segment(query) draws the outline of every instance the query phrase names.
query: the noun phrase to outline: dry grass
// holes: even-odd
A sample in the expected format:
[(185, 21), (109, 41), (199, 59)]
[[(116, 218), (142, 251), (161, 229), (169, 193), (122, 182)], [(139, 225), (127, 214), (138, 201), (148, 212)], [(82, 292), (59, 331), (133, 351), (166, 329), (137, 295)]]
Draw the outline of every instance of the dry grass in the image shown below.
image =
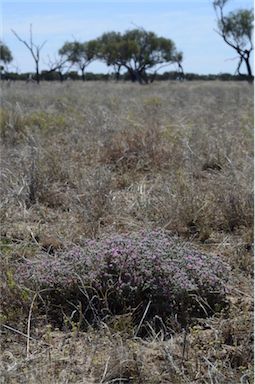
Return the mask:
[(20, 291), (13, 278), (14, 265), (20, 258), (30, 258), (41, 252), (54, 252), (82, 242), (85, 237), (99, 238), (104, 234), (162, 227), (190, 241), (201, 250), (220, 254), (232, 266), (233, 274), (229, 311), (197, 323), (197, 327), (187, 330), (187, 335), (177, 333), (169, 340), (151, 330), (151, 340), (135, 339), (126, 320), (116, 318), (99, 330), (82, 333), (74, 323), (72, 332), (49, 329), (46, 317), (39, 317), (36, 302), (32, 309), (30, 336), (38, 341), (31, 340), (29, 357), (26, 353), (27, 338), (3, 327), (3, 344), (2, 383), (186, 383), (231, 384), (252, 382), (252, 309), (253, 179), (253, 90), (251, 85), (244, 83), (156, 83), (145, 87), (129, 84), (72, 82), (67, 84), (54, 84), (28, 85), (17, 83), (8, 88), (2, 85), (1, 122), (1, 211), (2, 291), (2, 323), (27, 334), (27, 322), (33, 293)]

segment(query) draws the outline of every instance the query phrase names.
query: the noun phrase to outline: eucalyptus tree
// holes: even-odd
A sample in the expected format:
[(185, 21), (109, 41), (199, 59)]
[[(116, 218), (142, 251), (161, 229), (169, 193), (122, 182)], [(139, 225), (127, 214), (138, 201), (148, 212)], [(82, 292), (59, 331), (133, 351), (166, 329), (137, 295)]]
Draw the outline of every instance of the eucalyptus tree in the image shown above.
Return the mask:
[(95, 41), (92, 40), (88, 42), (82, 43), (77, 41), (71, 42), (66, 42), (63, 46), (59, 51), (59, 54), (67, 60), (71, 65), (75, 65), (81, 72), (83, 82), (85, 79), (85, 71), (88, 65), (95, 59), (96, 53), (96, 45), (97, 45)]
[(251, 57), (251, 53), (253, 50), (253, 23), (254, 17), (252, 9), (241, 9), (233, 11), (226, 15), (224, 15), (224, 8), (229, 0), (214, 0), (213, 4), (217, 17), (217, 21), (218, 27), (217, 32), (223, 39), (227, 45), (234, 49), (237, 53), (239, 57), (237, 68), (237, 73), (241, 75), (241, 72), (240, 72), (242, 64), (244, 63), (246, 67), (248, 77), (251, 79), (253, 78), (251, 65), (250, 61)]
[(161, 67), (176, 62), (177, 52), (179, 60), (181, 57), (177, 51), (174, 42), (170, 39), (159, 37), (153, 32), (148, 32), (143, 29), (139, 28), (137, 29), (129, 30), (122, 34), (118, 32), (112, 32), (104, 33), (101, 37), (97, 39), (97, 57), (105, 62), (107, 66), (113, 66), (114, 68), (118, 68), (118, 72), (123, 68), (128, 72), (132, 81), (138, 81), (141, 83), (148, 83), (148, 70), (154, 70), (154, 74)]

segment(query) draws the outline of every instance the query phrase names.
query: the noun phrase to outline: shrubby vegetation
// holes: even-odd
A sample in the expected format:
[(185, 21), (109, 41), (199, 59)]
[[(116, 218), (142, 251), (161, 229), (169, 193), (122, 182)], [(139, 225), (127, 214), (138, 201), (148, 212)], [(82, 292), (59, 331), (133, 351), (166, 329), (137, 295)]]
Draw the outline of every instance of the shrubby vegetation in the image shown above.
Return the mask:
[[(183, 246), (174, 239), (167, 236), (163, 231), (142, 232), (126, 235), (113, 235), (98, 241), (92, 240), (85, 240), (83, 246), (74, 248), (70, 251), (53, 255), (42, 255), (23, 263), (17, 270), (16, 277), (20, 284), (36, 291), (42, 291), (42, 295), (47, 297), (49, 302), (53, 301), (56, 319), (56, 305), (63, 309), (70, 306), (70, 302), (74, 305), (82, 304), (81, 310), (86, 319), (88, 315), (94, 321), (106, 314), (111, 315), (123, 314), (142, 305), (145, 310), (146, 303), (150, 302), (148, 318), (161, 315), (163, 322), (169, 317), (176, 319), (176, 323), (181, 325), (189, 323), (189, 318), (200, 315), (207, 316), (215, 310), (215, 305), (219, 310), (224, 303), (229, 275), (229, 269), (219, 256), (208, 255)], [(49, 303), (48, 313), (53, 311)], [(73, 311), (72, 307), (68, 309)]]

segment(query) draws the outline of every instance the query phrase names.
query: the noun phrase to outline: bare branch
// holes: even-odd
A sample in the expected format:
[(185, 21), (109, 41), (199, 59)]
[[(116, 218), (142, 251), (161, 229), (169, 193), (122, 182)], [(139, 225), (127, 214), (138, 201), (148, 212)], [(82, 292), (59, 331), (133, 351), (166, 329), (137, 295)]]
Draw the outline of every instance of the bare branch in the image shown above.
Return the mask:
[(30, 45), (17, 34), (16, 31), (15, 32), (12, 28), (11, 30), (12, 32), (20, 42), (22, 42), (31, 52), (32, 50), (32, 49)]
[(41, 50), (46, 43), (48, 41), (46, 40), (39, 46), (39, 50)]
[(41, 45), (35, 45), (33, 41), (32, 24), (30, 24), (29, 35), (29, 42), (28, 42), (20, 37), (15, 30), (11, 29), (12, 32), (19, 41), (23, 44), (24, 44), (31, 54), (35, 63), (36, 75), (36, 80), (39, 85), (40, 80), (39, 69), (40, 53), (42, 49), (46, 42), (45, 40)]

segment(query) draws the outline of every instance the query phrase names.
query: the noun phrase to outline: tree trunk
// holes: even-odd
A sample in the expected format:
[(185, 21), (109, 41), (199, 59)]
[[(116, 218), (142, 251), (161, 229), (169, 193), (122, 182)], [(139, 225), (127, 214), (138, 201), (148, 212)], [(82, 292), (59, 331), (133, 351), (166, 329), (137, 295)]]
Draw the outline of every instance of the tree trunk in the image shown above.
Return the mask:
[[(237, 69), (237, 73), (241, 76), (247, 76), (248, 80), (248, 82), (253, 82), (254, 78), (252, 73), (252, 69), (250, 63), (250, 51), (246, 50), (243, 52), (238, 51), (240, 58)], [(246, 75), (241, 73), (240, 69), (243, 62), (243, 61), (245, 62), (247, 73)]]
[(153, 83), (156, 78), (157, 72), (155, 71), (152, 75), (150, 79), (150, 83)]
[(181, 64), (182, 63), (178, 63), (179, 73), (179, 80), (182, 81), (185, 79), (185, 76), (183, 68)]
[(249, 81), (253, 81), (253, 76), (251, 67), (249, 59), (250, 59), (250, 52), (246, 51), (245, 53), (247, 54), (245, 55), (244, 59), (246, 66), (248, 77), (249, 77)]
[(40, 82), (39, 67), (39, 63), (40, 62), (36, 61), (36, 81), (38, 85)]
[(139, 84), (143, 84), (143, 79), (144, 81), (142, 71), (140, 71), (137, 69), (131, 69), (130, 74), (131, 72), (131, 78), (133, 82), (139, 82)]
[(120, 77), (120, 68), (119, 66), (115, 73), (115, 78), (117, 82), (119, 81)]
[(137, 80), (137, 79), (133, 70), (134, 69), (128, 68), (127, 68), (132, 82), (136, 82)]
[(127, 68), (132, 82), (139, 82), (140, 84), (147, 83), (148, 83), (148, 79), (146, 74), (144, 70), (140, 70), (131, 68), (129, 67), (125, 67)]
[(140, 84), (148, 84), (148, 80), (149, 82), (148, 77), (146, 72), (144, 69), (139, 72), (140, 79), (139, 83), (140, 81)]
[(61, 71), (57, 72), (59, 73), (60, 82), (62, 83), (64, 81), (64, 77)]
[(82, 73), (82, 81), (85, 81), (85, 68), (83, 68), (81, 69)]

